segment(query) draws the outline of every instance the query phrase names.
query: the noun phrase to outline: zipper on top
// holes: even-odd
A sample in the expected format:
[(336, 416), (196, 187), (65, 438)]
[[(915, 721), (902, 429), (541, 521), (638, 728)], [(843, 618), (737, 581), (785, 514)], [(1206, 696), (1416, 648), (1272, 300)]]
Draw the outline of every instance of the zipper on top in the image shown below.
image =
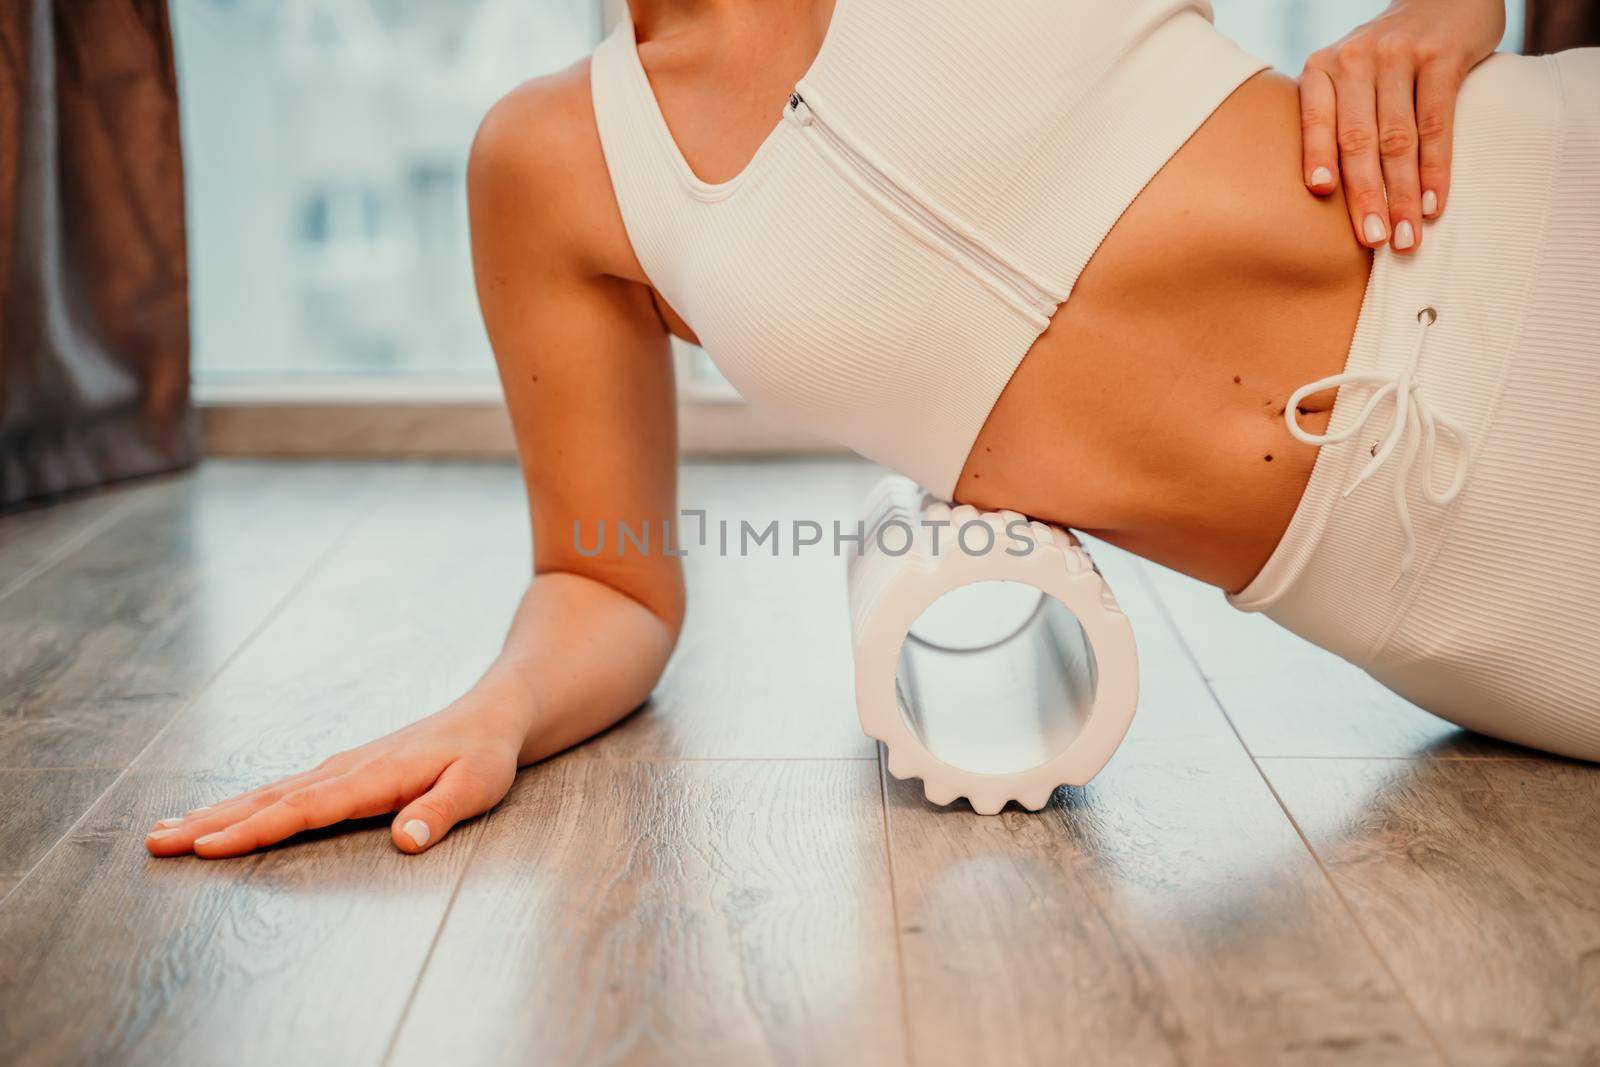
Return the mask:
[(786, 116), (803, 128), (814, 131), (838, 159), (872, 190), (912, 218), (930, 239), (940, 244), (995, 286), (1033, 312), (1048, 320), (1063, 299), (1034, 281), (976, 238), (946, 220), (902, 187), (819, 116), (798, 90), (789, 95)]

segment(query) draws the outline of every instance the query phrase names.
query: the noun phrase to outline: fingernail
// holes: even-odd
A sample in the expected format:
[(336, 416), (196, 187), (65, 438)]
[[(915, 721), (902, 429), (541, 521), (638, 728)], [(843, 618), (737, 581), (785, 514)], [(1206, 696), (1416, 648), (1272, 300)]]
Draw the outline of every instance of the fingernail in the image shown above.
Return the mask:
[(1333, 176), (1329, 168), (1320, 166), (1313, 170), (1310, 179), (1311, 186), (1322, 186), (1331, 185), (1333, 181)]
[(427, 823), (418, 819), (405, 821), (401, 829), (413, 842), (416, 847), (420, 849), (426, 846), (431, 836), (431, 832)]
[(157, 825), (163, 827), (169, 828), (181, 826), (185, 820), (181, 817), (177, 817), (158, 820)]
[(192, 809), (186, 813), (186, 817), (190, 817), (208, 812), (212, 810), (210, 806), (204, 806)]
[(161, 839), (171, 836), (175, 831), (168, 829), (154, 830), (147, 833), (147, 838), (152, 839)]
[(1396, 226), (1393, 241), (1393, 247), (1398, 250), (1407, 250), (1414, 244), (1414, 232), (1413, 227), (1409, 220), (1403, 220)]
[(1367, 242), (1371, 244), (1379, 244), (1386, 238), (1387, 230), (1384, 222), (1377, 214), (1368, 214), (1363, 221), (1363, 233)]
[(218, 831), (200, 837), (195, 840), (195, 845), (203, 845), (217, 841), (223, 836), (224, 831)]
[(1421, 203), (1422, 203), (1422, 210), (1425, 217), (1431, 217), (1437, 213), (1438, 209), (1438, 199), (1436, 193), (1431, 190), (1423, 192)]

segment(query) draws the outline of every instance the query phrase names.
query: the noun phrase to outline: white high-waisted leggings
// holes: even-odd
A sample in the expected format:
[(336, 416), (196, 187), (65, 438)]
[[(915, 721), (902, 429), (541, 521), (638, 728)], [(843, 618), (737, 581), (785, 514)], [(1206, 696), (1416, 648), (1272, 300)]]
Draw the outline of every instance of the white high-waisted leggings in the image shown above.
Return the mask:
[[(1600, 760), (1600, 48), (1543, 57), (1494, 56), (1468, 76), (1459, 101), (1451, 193), (1442, 219), (1427, 226), (1417, 255), (1377, 253), (1325, 443), (1289, 529), (1260, 574), (1231, 601), (1244, 610), (1256, 610), (1359, 665), (1400, 695), (1461, 726), (1517, 743), (1588, 760)], [(1452, 499), (1452, 479), (1465, 476)]]

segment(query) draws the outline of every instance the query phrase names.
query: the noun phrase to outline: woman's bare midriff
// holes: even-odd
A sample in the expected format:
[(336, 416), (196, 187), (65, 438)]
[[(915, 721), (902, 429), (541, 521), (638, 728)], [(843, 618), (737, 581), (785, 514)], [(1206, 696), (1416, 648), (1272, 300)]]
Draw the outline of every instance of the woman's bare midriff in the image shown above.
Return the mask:
[[(1155, 177), (1108, 235), (1049, 328), (1031, 348), (987, 420), (962, 473), (956, 499), (987, 508), (1006, 507), (1082, 530), (1231, 591), (1241, 588), (1260, 570), (1290, 521), (1309, 478), (1316, 450), (1291, 438), (1282, 420), (1285, 401), (1299, 385), (1341, 371), (1351, 341), (1370, 268), (1370, 254), (1354, 241), (1342, 198), (1316, 199), (1302, 185), (1297, 86), (1279, 74), (1261, 74), (1239, 88)], [(1311, 398), (1300, 421), (1312, 431), (1325, 427), (1332, 393)]]

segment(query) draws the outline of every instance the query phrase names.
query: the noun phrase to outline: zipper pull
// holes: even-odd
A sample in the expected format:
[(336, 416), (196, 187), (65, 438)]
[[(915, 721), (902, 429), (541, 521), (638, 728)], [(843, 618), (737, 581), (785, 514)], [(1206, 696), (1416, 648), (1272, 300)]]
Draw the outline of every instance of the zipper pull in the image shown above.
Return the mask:
[(814, 122), (814, 115), (802, 96), (797, 92), (792, 92), (788, 99), (787, 114), (802, 127), (809, 126)]

